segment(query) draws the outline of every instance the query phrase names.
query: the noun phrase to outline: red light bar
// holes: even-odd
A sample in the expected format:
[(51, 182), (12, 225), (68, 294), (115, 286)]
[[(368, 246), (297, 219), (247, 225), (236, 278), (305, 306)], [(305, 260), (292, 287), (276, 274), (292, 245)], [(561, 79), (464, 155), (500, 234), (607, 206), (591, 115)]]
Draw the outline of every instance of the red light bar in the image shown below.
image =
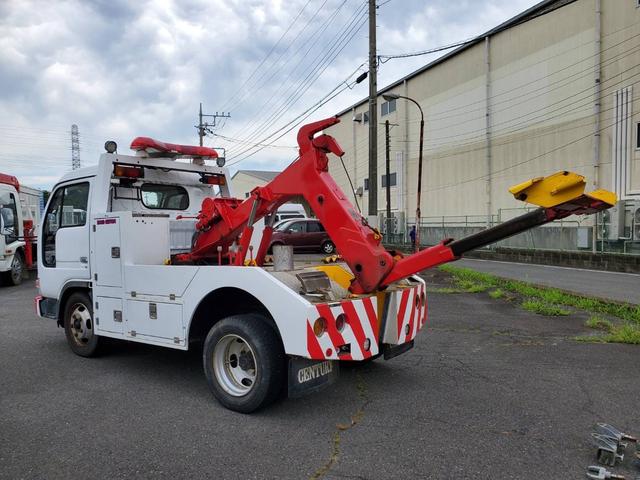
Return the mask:
[(20, 191), (20, 186), (18, 181), (16, 177), (14, 176), (9, 175), (0, 173), (0, 183), (11, 185), (15, 187), (16, 191)]
[(132, 142), (130, 148), (136, 151), (144, 151), (148, 153), (168, 153), (176, 155), (181, 155), (195, 157), (217, 158), (218, 154), (214, 149), (207, 147), (180, 145), (158, 141), (148, 137), (137, 137)]

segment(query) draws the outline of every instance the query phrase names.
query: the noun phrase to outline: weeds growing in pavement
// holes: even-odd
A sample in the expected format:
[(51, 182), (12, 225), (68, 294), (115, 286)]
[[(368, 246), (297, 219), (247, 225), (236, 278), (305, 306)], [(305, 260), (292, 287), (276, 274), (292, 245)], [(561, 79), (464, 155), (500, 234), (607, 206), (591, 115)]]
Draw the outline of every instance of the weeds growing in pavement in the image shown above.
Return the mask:
[(614, 328), (614, 324), (610, 321), (606, 319), (600, 317), (596, 315), (590, 317), (585, 324), (588, 327), (593, 329), (600, 330), (607, 332), (611, 332)]
[[(508, 296), (507, 292), (516, 294), (526, 299), (521, 303), (522, 308), (539, 314), (559, 316), (569, 315), (570, 311), (564, 307), (569, 307), (595, 314), (585, 323), (588, 327), (602, 331), (602, 334), (577, 337), (576, 340), (587, 342), (612, 342), (636, 344), (640, 344), (640, 305), (615, 302), (568, 293), (555, 288), (541, 287), (520, 281), (501, 278), (490, 274), (450, 265), (443, 265), (438, 268), (452, 276), (458, 288), (447, 289), (452, 293), (461, 291), (472, 292), (479, 292), (490, 290), (489, 295), (496, 299)], [(615, 324), (602, 316), (622, 320), (622, 325)]]
[(492, 290), (489, 294), (492, 298), (497, 299), (503, 298), (505, 295), (504, 291), (502, 289), (498, 288), (499, 289)]
[(471, 281), (489, 288), (496, 288), (515, 293), (531, 299), (538, 299), (545, 303), (577, 308), (588, 312), (612, 316), (640, 326), (640, 305), (613, 302), (601, 299), (593, 298), (567, 293), (557, 289), (532, 285), (521, 281), (504, 279), (490, 274), (450, 265), (442, 265), (440, 269), (452, 275), (456, 281)]
[(537, 314), (549, 316), (568, 316), (571, 312), (565, 309), (560, 308), (556, 305), (551, 304), (547, 304), (539, 300), (535, 300), (529, 299), (522, 302), (521, 306), (523, 309)]
[(635, 324), (627, 323), (620, 326), (612, 325), (611, 330), (605, 334), (580, 336), (575, 338), (577, 341), (593, 343), (623, 343), (640, 345), (640, 326)]

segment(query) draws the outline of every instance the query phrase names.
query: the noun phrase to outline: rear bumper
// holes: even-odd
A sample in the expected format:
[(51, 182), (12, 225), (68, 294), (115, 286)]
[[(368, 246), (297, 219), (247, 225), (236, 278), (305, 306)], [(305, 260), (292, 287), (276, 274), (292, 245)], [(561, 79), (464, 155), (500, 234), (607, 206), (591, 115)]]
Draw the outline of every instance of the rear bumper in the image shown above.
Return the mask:
[[(377, 295), (345, 300), (340, 302), (313, 305), (307, 316), (307, 348), (308, 358), (316, 360), (338, 360), (361, 361), (378, 355), (388, 348), (411, 343), (424, 326), (427, 318), (426, 287), (424, 280), (418, 277), (412, 277), (409, 284), (396, 286)], [(327, 327), (323, 334), (317, 337), (313, 330), (314, 322), (320, 317), (325, 319)], [(336, 327), (336, 320), (342, 316), (346, 317), (345, 327), (339, 331)], [(408, 349), (395, 349), (402, 353)]]

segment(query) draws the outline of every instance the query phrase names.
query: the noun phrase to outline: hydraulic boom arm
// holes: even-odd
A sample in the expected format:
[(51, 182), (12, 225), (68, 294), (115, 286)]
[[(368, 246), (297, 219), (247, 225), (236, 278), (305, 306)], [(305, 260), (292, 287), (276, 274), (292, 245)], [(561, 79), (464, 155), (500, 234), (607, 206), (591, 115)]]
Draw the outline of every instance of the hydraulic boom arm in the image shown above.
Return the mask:
[[(244, 265), (255, 222), (261, 218), (274, 214), (281, 205), (297, 197), (303, 196), (321, 222), (354, 275), (350, 288), (352, 293), (369, 293), (425, 269), (460, 258), (464, 253), (540, 225), (575, 214), (590, 214), (614, 206), (616, 199), (614, 194), (601, 189), (584, 195), (585, 182), (583, 177), (569, 172), (561, 172), (546, 178), (536, 178), (509, 189), (517, 199), (540, 205), (538, 209), (468, 237), (455, 241), (448, 239), (437, 245), (403, 258), (392, 256), (381, 243), (381, 236), (353, 206), (328, 172), (328, 152), (342, 157), (344, 152), (333, 137), (325, 134), (314, 137), (315, 134), (339, 122), (338, 118), (329, 118), (302, 127), (297, 136), (300, 157), (268, 184), (254, 189), (249, 198), (243, 201), (229, 198), (205, 198), (198, 216), (197, 234), (190, 254), (180, 255), (176, 260), (182, 262), (214, 258), (222, 253), (227, 254), (232, 243), (240, 237), (239, 250), (230, 260), (234, 265)], [(269, 222), (265, 228), (255, 260), (261, 266), (271, 239), (272, 230)]]

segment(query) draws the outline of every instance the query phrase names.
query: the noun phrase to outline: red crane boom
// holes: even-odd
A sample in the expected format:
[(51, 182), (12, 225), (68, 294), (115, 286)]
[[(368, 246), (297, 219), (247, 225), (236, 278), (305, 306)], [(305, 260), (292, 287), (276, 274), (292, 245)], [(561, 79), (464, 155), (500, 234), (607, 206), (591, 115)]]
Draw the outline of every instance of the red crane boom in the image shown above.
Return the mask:
[[(246, 200), (207, 197), (203, 202), (196, 226), (197, 234), (190, 253), (176, 256), (176, 262), (194, 262), (214, 258), (221, 252), (227, 254), (232, 243), (240, 236), (239, 250), (232, 258), (232, 263), (239, 266), (244, 264), (253, 231), (253, 225), (257, 220), (275, 213), (282, 204), (302, 195), (321, 222), (354, 275), (349, 291), (356, 294), (372, 292), (427, 268), (458, 259), (464, 253), (539, 225), (574, 214), (587, 214), (611, 207), (615, 202), (615, 195), (601, 190), (584, 195), (584, 177), (568, 172), (561, 172), (545, 179), (534, 179), (511, 190), (522, 201), (531, 195), (529, 201), (544, 206), (521, 216), (457, 241), (445, 240), (439, 244), (406, 257), (391, 255), (381, 243), (381, 236), (355, 208), (328, 172), (328, 152), (342, 157), (344, 152), (333, 137), (325, 134), (314, 137), (315, 134), (339, 122), (338, 118), (328, 118), (302, 127), (298, 134), (299, 158), (265, 186), (255, 188)], [(261, 266), (272, 236), (272, 228), (267, 224), (255, 260)], [(554, 187), (549, 193), (544, 189), (550, 184)], [(540, 197), (549, 203), (541, 203)]]

